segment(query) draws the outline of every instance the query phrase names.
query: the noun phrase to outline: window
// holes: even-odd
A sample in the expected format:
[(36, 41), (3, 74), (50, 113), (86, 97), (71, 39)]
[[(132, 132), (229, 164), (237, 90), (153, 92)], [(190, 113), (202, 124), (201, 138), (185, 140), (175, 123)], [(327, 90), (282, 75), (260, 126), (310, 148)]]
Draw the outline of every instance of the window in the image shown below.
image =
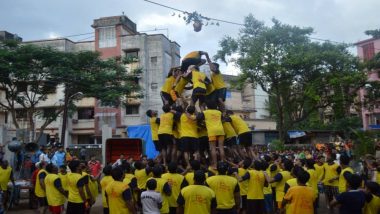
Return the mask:
[(116, 45), (116, 31), (115, 27), (107, 27), (103, 28), (100, 28), (99, 31), (99, 48), (115, 47)]
[(91, 136), (93, 135), (78, 135), (78, 144), (94, 144), (94, 137)]
[(126, 115), (130, 115), (139, 114), (139, 106), (141, 105), (133, 105), (127, 104), (126, 107)]
[(155, 56), (156, 57), (152, 57), (150, 58), (151, 64), (152, 66), (156, 66), (157, 64), (157, 57)]
[(374, 47), (374, 43), (372, 42), (367, 44), (366, 44), (362, 46), (363, 50), (363, 56), (364, 60), (369, 60), (373, 58), (375, 54)]
[(126, 50), (125, 53), (126, 57), (129, 58), (137, 58), (138, 60), (138, 50)]
[(44, 108), (43, 111), (43, 117), (46, 118), (53, 117), (55, 115), (56, 109), (54, 108)]
[(27, 92), (27, 88), (28, 86), (26, 82), (18, 82), (16, 83), (17, 91), (20, 92)]
[(79, 120), (88, 119), (94, 119), (94, 109), (92, 108), (79, 108), (78, 111), (78, 118)]
[(27, 118), (27, 111), (23, 109), (16, 109), (16, 118), (19, 119), (23, 119)]
[(4, 123), (7, 124), (8, 122), (8, 112), (5, 112), (4, 117)]

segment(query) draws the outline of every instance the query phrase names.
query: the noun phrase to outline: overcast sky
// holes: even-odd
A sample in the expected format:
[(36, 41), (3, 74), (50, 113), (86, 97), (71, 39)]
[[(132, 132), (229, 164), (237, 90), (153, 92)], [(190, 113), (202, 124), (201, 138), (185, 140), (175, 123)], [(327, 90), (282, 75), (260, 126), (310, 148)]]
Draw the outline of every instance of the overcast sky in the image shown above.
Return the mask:
[[(172, 17), (174, 11), (154, 5), (142, 0), (67, 0), (63, 1), (51, 0), (0, 0), (0, 30), (5, 30), (17, 34), (26, 41), (93, 32), (91, 25), (95, 18), (125, 14), (137, 24), (138, 31), (142, 31), (155, 29), (168, 28), (169, 38), (180, 44), (182, 56), (193, 50), (206, 50), (213, 56), (218, 49), (218, 42), (224, 35), (237, 36), (240, 26), (221, 23), (219, 27), (215, 26), (204, 27), (202, 31), (198, 33), (194, 32), (191, 25), (186, 25), (182, 18), (178, 18), (178, 13)], [(267, 25), (271, 24), (270, 19), (274, 17), (288, 24), (314, 28), (315, 33), (313, 37), (351, 43), (368, 38), (364, 33), (365, 30), (380, 28), (380, 0), (153, 0), (159, 3), (191, 12), (195, 11), (200, 12), (204, 16), (242, 23), (245, 16), (251, 13), (258, 19), (264, 21)], [(93, 36), (86, 35), (81, 37), (75, 37), (69, 38), (75, 41)], [(229, 65), (224, 73), (234, 73)], [(167, 34), (167, 31), (159, 31), (155, 33)]]

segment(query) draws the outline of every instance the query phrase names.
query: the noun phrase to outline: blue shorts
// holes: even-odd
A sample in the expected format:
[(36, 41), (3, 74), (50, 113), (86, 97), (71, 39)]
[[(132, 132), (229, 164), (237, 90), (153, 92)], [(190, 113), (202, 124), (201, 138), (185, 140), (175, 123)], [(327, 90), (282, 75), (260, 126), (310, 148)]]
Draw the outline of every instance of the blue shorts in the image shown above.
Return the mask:
[(265, 207), (266, 213), (272, 213), (273, 211), (273, 198), (272, 194), (265, 194), (264, 197)]

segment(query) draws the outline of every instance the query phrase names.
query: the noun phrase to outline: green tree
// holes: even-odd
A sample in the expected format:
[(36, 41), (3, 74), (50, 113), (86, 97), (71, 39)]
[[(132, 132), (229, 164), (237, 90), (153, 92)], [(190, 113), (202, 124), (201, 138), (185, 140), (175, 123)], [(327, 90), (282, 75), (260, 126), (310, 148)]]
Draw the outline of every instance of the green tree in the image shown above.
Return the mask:
[(225, 37), (220, 43), (221, 48), (214, 58), (226, 62), (226, 57), (236, 53), (240, 56), (234, 60), (242, 72), (241, 77), (242, 81), (248, 80), (255, 85), (259, 85), (269, 95), (268, 108), (272, 116), (276, 119), (280, 139), (283, 143), (286, 138), (286, 131), (296, 127), (300, 123), (308, 119), (320, 110), (324, 110), (328, 107), (333, 108), (336, 112), (343, 107), (342, 113), (348, 114), (350, 102), (348, 100), (364, 82), (365, 74), (358, 72), (358, 60), (349, 53), (344, 45), (336, 45), (329, 43), (310, 42), (309, 36), (313, 33), (313, 28), (302, 28), (295, 26), (286, 25), (275, 19), (272, 20), (273, 24), (270, 28), (250, 15), (245, 20), (245, 25), (238, 38)]
[[(29, 124), (29, 130), (33, 132), (36, 130), (35, 123), (35, 118), (41, 118), (44, 120), (36, 139), (33, 135), (32, 141), (38, 142), (45, 128), (50, 124), (57, 119), (57, 117), (70, 107), (75, 107), (73, 102), (83, 97), (94, 97), (102, 102), (103, 105), (112, 106), (118, 106), (125, 102), (127, 97), (139, 91), (139, 86), (135, 82), (135, 78), (139, 71), (128, 71), (119, 60), (114, 59), (102, 60), (99, 53), (91, 51), (70, 53), (58, 51), (49, 47), (42, 47), (31, 45), (21, 45), (14, 42), (5, 42), (0, 47), (0, 85), (5, 94), (4, 102), (0, 102), (1, 107), (11, 113), (14, 124), (16, 128), (20, 128), (16, 118), (16, 109), (22, 108), (26, 110)], [(40, 108), (39, 104), (48, 99), (48, 94), (55, 93), (58, 86), (64, 89), (64, 105), (59, 103), (51, 108)], [(74, 95), (80, 91), (84, 96), (79, 97)]]

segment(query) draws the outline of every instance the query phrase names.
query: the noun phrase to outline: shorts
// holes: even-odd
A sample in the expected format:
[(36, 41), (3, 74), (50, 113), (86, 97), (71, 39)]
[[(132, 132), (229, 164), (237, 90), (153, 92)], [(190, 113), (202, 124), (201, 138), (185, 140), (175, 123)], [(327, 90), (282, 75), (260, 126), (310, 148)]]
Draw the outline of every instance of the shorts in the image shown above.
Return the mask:
[(272, 213), (273, 211), (273, 195), (271, 194), (266, 194), (264, 195), (265, 209), (266, 213)]
[(108, 208), (103, 208), (103, 214), (109, 214), (109, 208), (107, 207)]
[(64, 209), (63, 205), (59, 205), (61, 206), (49, 206), (49, 211), (53, 214), (61, 214), (63, 211), (63, 207)]
[(205, 99), (206, 89), (201, 88), (197, 87), (198, 88), (193, 89), (192, 95), (191, 97), (194, 104), (199, 100), (200, 103), (204, 103), (205, 101)]
[(226, 138), (224, 142), (224, 145), (229, 147), (237, 145), (237, 141), (236, 137), (232, 137), (230, 138)]
[(213, 91), (213, 92), (207, 95), (206, 96), (207, 101), (215, 103), (217, 103), (218, 99), (218, 96), (217, 91)]
[(185, 152), (191, 152), (193, 153), (199, 151), (199, 142), (198, 138), (190, 137), (183, 137), (180, 139), (181, 143), (180, 151)]
[(203, 136), (199, 138), (198, 137), (199, 144), (199, 148), (200, 152), (208, 151), (209, 149), (209, 143), (208, 138), (207, 136)]
[(239, 140), (239, 144), (245, 147), (253, 146), (252, 145), (252, 133), (250, 132), (246, 132), (244, 133), (243, 133), (239, 135), (238, 136)]
[(325, 185), (324, 188), (326, 196), (330, 202), (339, 194), (338, 189), (338, 187), (334, 186)]
[(219, 214), (237, 214), (237, 210), (234, 208), (230, 208), (232, 209), (216, 209), (216, 213)]
[(159, 134), (158, 136), (159, 140), (159, 143), (162, 151), (162, 149), (167, 149), (167, 148), (168, 145), (172, 145), (173, 143), (173, 136), (169, 134)]
[(66, 214), (72, 214), (85, 213), (85, 204), (83, 203), (74, 203), (69, 201), (67, 204), (67, 207)]
[(161, 98), (164, 104), (165, 102), (163, 101), (167, 100), (170, 106), (171, 105), (174, 103), (174, 102), (170, 94), (162, 91), (160, 93)]
[(40, 206), (41, 207), (48, 206), (47, 199), (46, 197), (37, 197), (39, 207)]
[(181, 70), (182, 72), (186, 72), (189, 66), (192, 65), (197, 65), (201, 64), (202, 61), (201, 58), (187, 58), (183, 60), (182, 59), (181, 66)]
[(176, 214), (177, 212), (177, 207), (169, 207), (169, 214)]
[(247, 212), (248, 210), (250, 211), (254, 211), (254, 213), (264, 213), (265, 211), (265, 203), (264, 199), (247, 199)]
[(160, 141), (159, 140), (155, 140), (153, 141), (155, 148), (155, 150), (159, 152), (162, 150), (160, 143)]
[(225, 88), (220, 88), (222, 89), (217, 89), (216, 91), (216, 95), (217, 99), (220, 99), (224, 102), (226, 99), (226, 95), (227, 89)]
[(241, 198), (241, 207), (243, 210), (247, 210), (247, 195), (242, 195)]
[(224, 135), (220, 135), (218, 136), (210, 136), (208, 137), (209, 141), (219, 141), (217, 140), (222, 139), (224, 142)]

